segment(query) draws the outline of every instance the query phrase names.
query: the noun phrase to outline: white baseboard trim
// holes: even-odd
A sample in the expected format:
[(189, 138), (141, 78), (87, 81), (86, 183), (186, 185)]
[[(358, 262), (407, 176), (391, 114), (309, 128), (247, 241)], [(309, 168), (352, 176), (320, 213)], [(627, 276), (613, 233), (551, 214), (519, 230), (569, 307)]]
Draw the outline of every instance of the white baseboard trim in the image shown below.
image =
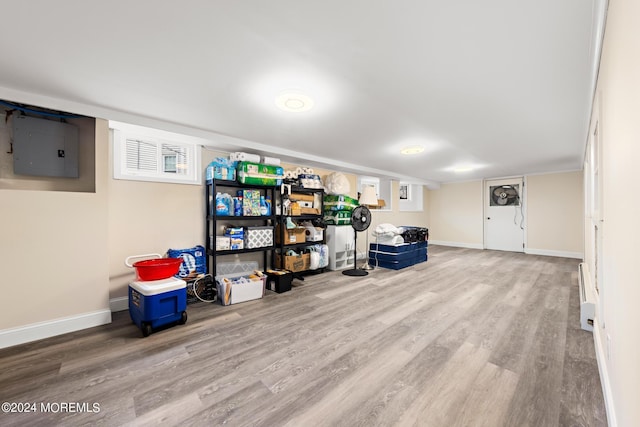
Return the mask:
[(608, 371), (606, 363), (606, 356), (598, 322), (597, 317), (594, 321), (594, 325), (593, 334), (597, 361), (605, 404), (608, 422), (608, 427), (617, 427), (617, 423), (611, 388)]
[(579, 252), (575, 252), (559, 251), (542, 249), (526, 248), (524, 252), (527, 254), (547, 256), (568, 258), (583, 259), (583, 253)]
[(101, 310), (82, 314), (28, 325), (4, 330), (0, 330), (0, 348), (4, 348), (63, 334), (106, 324), (111, 323), (111, 310)]
[(128, 304), (128, 297), (120, 297), (116, 298), (110, 299), (110, 311), (113, 312), (125, 311), (129, 309)]
[(484, 249), (483, 244), (479, 244), (459, 242), (454, 242), (434, 240), (430, 240), (427, 242), (431, 245), (436, 245), (456, 247), (474, 249)]

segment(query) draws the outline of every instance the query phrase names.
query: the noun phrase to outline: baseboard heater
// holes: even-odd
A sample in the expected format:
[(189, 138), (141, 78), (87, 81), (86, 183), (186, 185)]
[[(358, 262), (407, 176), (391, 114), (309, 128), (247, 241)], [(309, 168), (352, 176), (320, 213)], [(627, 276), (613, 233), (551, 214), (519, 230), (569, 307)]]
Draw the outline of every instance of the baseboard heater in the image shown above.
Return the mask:
[(588, 331), (593, 331), (593, 326), (595, 315), (595, 299), (589, 273), (588, 266), (586, 263), (580, 263), (578, 267), (578, 275), (580, 299), (580, 314), (581, 328)]

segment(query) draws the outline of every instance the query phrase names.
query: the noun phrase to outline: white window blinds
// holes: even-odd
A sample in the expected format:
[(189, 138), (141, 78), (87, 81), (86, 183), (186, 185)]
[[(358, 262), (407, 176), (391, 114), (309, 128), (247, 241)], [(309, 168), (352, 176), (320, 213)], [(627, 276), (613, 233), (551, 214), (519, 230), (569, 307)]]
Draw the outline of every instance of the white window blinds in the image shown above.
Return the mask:
[[(114, 179), (120, 179), (197, 184), (202, 183), (202, 172), (200, 162), (200, 145), (195, 143), (182, 141), (179, 135), (131, 125), (123, 125), (118, 123), (119, 127), (113, 127)], [(183, 137), (188, 141), (190, 137)]]

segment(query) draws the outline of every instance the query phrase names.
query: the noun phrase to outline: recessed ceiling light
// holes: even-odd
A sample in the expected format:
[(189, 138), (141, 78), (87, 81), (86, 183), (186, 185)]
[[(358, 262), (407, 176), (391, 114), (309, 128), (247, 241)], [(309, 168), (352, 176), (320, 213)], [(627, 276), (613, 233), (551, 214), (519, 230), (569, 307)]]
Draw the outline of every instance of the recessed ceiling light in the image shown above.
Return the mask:
[(288, 92), (280, 94), (278, 97), (277, 95), (275, 102), (277, 107), (284, 111), (289, 112), (304, 112), (308, 111), (312, 109), (314, 104), (313, 100), (309, 97), (303, 94), (295, 92)]
[(413, 155), (421, 153), (425, 150), (424, 146), (416, 145), (412, 146), (408, 146), (401, 149), (401, 154), (408, 155)]

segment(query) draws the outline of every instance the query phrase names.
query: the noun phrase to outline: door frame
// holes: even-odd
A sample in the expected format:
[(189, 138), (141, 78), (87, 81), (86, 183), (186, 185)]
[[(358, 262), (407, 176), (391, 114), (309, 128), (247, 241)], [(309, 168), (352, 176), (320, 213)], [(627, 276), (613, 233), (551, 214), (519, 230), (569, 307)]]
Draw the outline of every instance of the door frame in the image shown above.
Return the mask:
[(527, 253), (528, 247), (528, 201), (527, 197), (528, 191), (528, 177), (525, 175), (516, 175), (512, 176), (491, 178), (486, 178), (482, 180), (482, 212), (483, 242), (483, 249), (487, 249), (487, 228), (485, 219), (487, 215), (488, 195), (486, 191), (487, 182), (491, 181), (515, 179), (522, 179), (522, 187), (520, 196), (521, 200), (521, 205), (524, 215), (523, 228), (523, 253)]

